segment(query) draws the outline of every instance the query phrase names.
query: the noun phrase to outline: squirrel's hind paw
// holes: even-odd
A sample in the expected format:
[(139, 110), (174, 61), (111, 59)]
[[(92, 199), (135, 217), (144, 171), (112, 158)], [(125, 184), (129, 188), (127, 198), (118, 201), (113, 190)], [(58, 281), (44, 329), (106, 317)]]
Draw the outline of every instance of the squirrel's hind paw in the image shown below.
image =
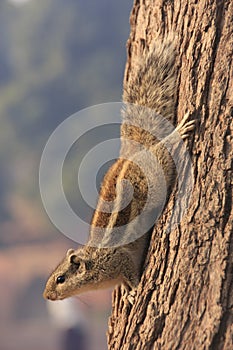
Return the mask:
[(177, 126), (176, 131), (178, 131), (182, 139), (184, 139), (188, 137), (189, 136), (189, 132), (195, 129), (196, 120), (194, 119), (190, 121), (187, 122), (187, 120), (190, 114), (189, 115), (189, 111), (188, 113), (186, 113), (183, 119), (179, 125)]

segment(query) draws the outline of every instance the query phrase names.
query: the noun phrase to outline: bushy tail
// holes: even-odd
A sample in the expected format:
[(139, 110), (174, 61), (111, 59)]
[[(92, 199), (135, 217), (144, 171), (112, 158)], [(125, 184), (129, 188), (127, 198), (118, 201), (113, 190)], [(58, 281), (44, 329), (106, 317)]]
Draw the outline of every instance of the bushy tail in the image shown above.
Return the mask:
[[(168, 35), (162, 39), (158, 37), (156, 38), (150, 51), (145, 53), (141, 59), (135, 76), (134, 76), (124, 83), (123, 101), (127, 103), (146, 107), (153, 110), (157, 114), (158, 114), (172, 122), (174, 118), (176, 101), (177, 81), (177, 72), (175, 64), (176, 54), (174, 41), (174, 36)], [(126, 124), (135, 124), (142, 127), (146, 124), (152, 132), (156, 129), (156, 121), (150, 111), (146, 112), (144, 107), (141, 111), (134, 107), (133, 110), (130, 106), (126, 106), (123, 115), (122, 136), (128, 138), (132, 138), (132, 133), (135, 133), (136, 130), (126, 126)], [(138, 140), (143, 135), (135, 135), (134, 140)], [(151, 142), (147, 138), (147, 142)]]

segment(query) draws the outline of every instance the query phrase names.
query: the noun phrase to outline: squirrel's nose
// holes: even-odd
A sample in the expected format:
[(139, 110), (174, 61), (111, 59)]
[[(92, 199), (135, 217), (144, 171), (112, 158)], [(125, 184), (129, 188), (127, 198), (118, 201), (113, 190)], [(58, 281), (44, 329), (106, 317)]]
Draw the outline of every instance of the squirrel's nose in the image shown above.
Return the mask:
[(48, 300), (56, 300), (57, 298), (57, 296), (55, 292), (49, 292), (47, 293), (46, 289), (43, 294), (43, 297)]

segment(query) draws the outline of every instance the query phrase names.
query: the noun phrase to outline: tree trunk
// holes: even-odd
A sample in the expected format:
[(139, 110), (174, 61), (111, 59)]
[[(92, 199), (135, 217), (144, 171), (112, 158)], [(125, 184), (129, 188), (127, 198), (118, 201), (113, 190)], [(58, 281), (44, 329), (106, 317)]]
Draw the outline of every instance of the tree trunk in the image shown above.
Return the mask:
[(125, 74), (125, 83), (131, 78), (135, 71), (138, 59), (146, 46), (150, 46), (157, 33), (173, 32), (176, 34), (177, 48), (178, 80), (177, 120), (179, 121), (188, 109), (198, 121), (195, 132), (190, 138), (187, 146), (192, 158), (195, 183), (191, 203), (180, 225), (167, 234), (164, 229), (171, 213), (173, 202), (172, 198), (160, 221), (156, 223), (142, 277), (134, 304), (130, 305), (122, 297), (121, 288), (116, 288), (113, 298), (113, 311), (109, 323), (108, 339), (109, 349), (147, 349), (162, 349), (166, 350), (185, 349), (233, 350), (233, 229), (231, 173), (233, 155), (232, 148), (233, 84), (233, 0), (221, 0), (189, 1), (135, 0), (131, 16), (131, 32), (128, 44), (128, 58)]

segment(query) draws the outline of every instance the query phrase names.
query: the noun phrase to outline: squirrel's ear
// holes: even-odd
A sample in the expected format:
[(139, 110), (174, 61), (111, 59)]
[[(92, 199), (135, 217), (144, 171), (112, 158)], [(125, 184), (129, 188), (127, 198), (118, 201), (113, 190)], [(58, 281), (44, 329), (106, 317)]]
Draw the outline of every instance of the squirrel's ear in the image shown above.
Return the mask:
[[(80, 263), (80, 259), (77, 255), (73, 254), (71, 254), (70, 257), (70, 263), (73, 264), (71, 263), (75, 264), (79, 264)], [(74, 251), (73, 252), (74, 254)]]
[(82, 259), (80, 259), (80, 257), (75, 254), (71, 254), (70, 257), (70, 262), (71, 264), (80, 265), (82, 261)]
[(78, 256), (74, 254), (73, 253), (70, 257), (70, 262), (71, 264), (75, 264), (80, 266), (81, 264), (84, 268), (84, 265), (86, 270), (90, 270), (92, 268), (93, 264), (91, 260), (87, 260), (83, 259)]
[(66, 252), (66, 257), (68, 257), (75, 252), (74, 249), (68, 249), (67, 254)]

